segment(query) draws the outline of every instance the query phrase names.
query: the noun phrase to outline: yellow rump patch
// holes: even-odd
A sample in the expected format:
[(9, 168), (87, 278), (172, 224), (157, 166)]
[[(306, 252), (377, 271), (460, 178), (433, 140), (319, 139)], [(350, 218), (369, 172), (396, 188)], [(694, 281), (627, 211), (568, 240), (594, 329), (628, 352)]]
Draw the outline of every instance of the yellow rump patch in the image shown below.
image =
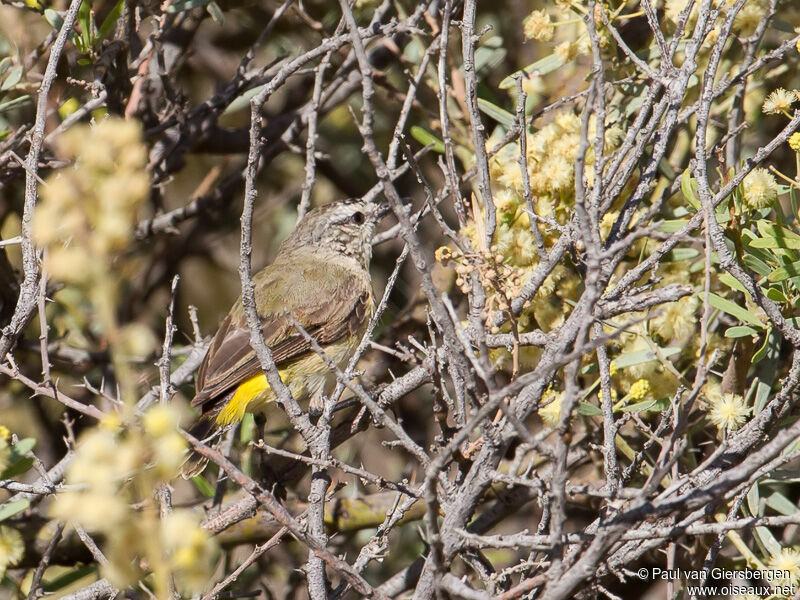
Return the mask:
[(222, 427), (242, 420), (250, 403), (266, 392), (272, 392), (264, 373), (261, 373), (252, 377), (239, 385), (232, 397), (221, 410), (216, 419), (217, 424)]

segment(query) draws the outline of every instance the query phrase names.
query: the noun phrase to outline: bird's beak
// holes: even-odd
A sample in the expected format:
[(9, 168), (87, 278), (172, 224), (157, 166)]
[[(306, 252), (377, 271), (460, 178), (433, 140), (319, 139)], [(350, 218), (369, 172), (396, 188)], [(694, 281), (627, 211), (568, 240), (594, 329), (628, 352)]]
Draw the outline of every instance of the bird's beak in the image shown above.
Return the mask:
[(376, 222), (391, 212), (391, 205), (387, 202), (380, 204), (376, 204), (373, 214)]
[[(391, 212), (391, 205), (388, 201), (380, 204), (377, 204), (374, 213), (374, 218), (376, 221), (379, 220)], [(404, 207), (410, 206), (412, 203), (412, 199), (409, 197), (402, 197), (401, 201)]]

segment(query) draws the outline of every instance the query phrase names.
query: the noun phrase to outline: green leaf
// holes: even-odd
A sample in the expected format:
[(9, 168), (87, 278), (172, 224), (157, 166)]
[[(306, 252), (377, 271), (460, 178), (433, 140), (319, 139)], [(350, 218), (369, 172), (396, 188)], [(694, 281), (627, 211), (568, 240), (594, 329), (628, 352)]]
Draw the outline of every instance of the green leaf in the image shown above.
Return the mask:
[(736, 318), (741, 322), (748, 323), (762, 329), (764, 328), (763, 323), (753, 314), (748, 311), (744, 308), (736, 304), (713, 293), (709, 293), (709, 303), (714, 307)]
[[(620, 355), (614, 359), (614, 365), (619, 369), (628, 367), (652, 361), (658, 359), (657, 355), (650, 349), (646, 349), (625, 353)], [(681, 352), (683, 348), (677, 347), (667, 347), (659, 349), (661, 353), (666, 359)]]
[(27, 437), (20, 440), (12, 446), (12, 456), (23, 456), (29, 452), (35, 447), (36, 443), (36, 439), (31, 437)]
[(59, 12), (53, 9), (48, 8), (44, 11), (43, 15), (46, 21), (56, 30), (60, 30), (62, 26), (64, 21)]
[(766, 296), (775, 302), (782, 303), (787, 303), (788, 300), (781, 290), (771, 287), (766, 290)]
[(257, 432), (256, 429), (255, 419), (252, 413), (245, 413), (243, 420), (242, 420), (239, 433), (241, 442), (245, 445), (254, 440)]
[(103, 21), (98, 32), (98, 37), (101, 39), (105, 39), (113, 30), (124, 8), (124, 0), (119, 0), (114, 6)]
[(27, 103), (30, 99), (30, 95), (24, 95), (5, 102), (0, 103), (0, 113), (14, 109), (23, 105)]
[(208, 498), (213, 498), (215, 495), (215, 490), (213, 486), (201, 475), (195, 475), (191, 480), (201, 494), (202, 494)]
[(79, 8), (77, 19), (81, 26), (81, 36), (84, 46), (84, 51), (88, 51), (93, 45), (93, 20), (90, 1), (84, 0)]
[(45, 592), (52, 593), (62, 589), (75, 582), (97, 571), (97, 565), (93, 564), (86, 564), (59, 575), (51, 580), (42, 583), (42, 587)]
[(767, 263), (750, 253), (746, 253), (743, 257), (743, 261), (748, 268), (763, 276), (768, 276), (772, 272), (772, 268)]
[(755, 368), (755, 375), (748, 394), (748, 399), (754, 397), (753, 403), (756, 415), (767, 405), (773, 384), (776, 377), (777, 365), (780, 352), (781, 340), (774, 336), (770, 336), (772, 337), (766, 361), (762, 361)]
[(251, 99), (261, 92), (267, 84), (263, 84), (247, 90), (237, 97), (227, 106), (223, 112), (223, 114), (229, 114), (240, 110), (248, 106)]
[(551, 72), (559, 68), (565, 64), (562, 58), (561, 58), (554, 53), (526, 66), (503, 79), (499, 85), (499, 89), (513, 89), (516, 85), (516, 76), (529, 77), (541, 76)]
[(757, 335), (762, 332), (749, 326), (733, 326), (735, 327), (730, 327), (726, 330), (725, 335), (726, 338), (737, 338), (749, 336)]
[(507, 129), (511, 129), (514, 126), (515, 116), (509, 112), (482, 98), (479, 98), (477, 102), (479, 110), (489, 116), (502, 125)]
[(10, 479), (26, 472), (34, 465), (34, 459), (31, 457), (23, 457), (7, 467), (4, 471), (0, 472), (0, 478), (5, 479)]
[(669, 407), (669, 398), (658, 398), (660, 399), (646, 400), (626, 406), (621, 409), (624, 412), (631, 412), (636, 413), (648, 411), (655, 412), (661, 412)]
[(669, 252), (664, 256), (664, 260), (672, 262), (694, 259), (699, 255), (699, 250), (692, 248), (675, 248)]
[(765, 498), (765, 504), (780, 514), (789, 516), (797, 514), (800, 510), (796, 505), (782, 494), (776, 491)]
[(25, 456), (35, 447), (36, 439), (28, 437), (20, 440), (12, 446), (8, 462), (9, 466), (0, 473), (0, 478), (7, 479), (16, 476), (25, 472), (32, 466), (34, 461), (32, 457)]
[(743, 285), (736, 278), (732, 276), (728, 273), (721, 273), (718, 277), (721, 283), (722, 283), (730, 288), (735, 291), (743, 292), (749, 296), (749, 293)]
[(445, 149), (443, 142), (421, 127), (415, 125), (410, 128), (410, 131), (412, 137), (425, 146), (433, 144), (432, 149), (435, 152), (442, 154), (444, 153)]
[(691, 206), (698, 212), (701, 208), (701, 204), (695, 191), (696, 187), (696, 184), (691, 176), (690, 169), (685, 169), (681, 177), (681, 190), (684, 197)]
[(768, 528), (761, 526), (757, 526), (754, 530), (754, 534), (758, 537), (762, 544), (769, 554), (774, 555), (780, 554), (782, 547)]
[(752, 241), (750, 245), (756, 248), (773, 248), (800, 249), (800, 236), (788, 229), (766, 220), (758, 220), (757, 227), (762, 237)]
[(8, 73), (0, 86), (0, 91), (6, 91), (14, 87), (21, 80), (23, 72), (23, 66), (16, 66), (9, 69)]
[(31, 505), (28, 499), (21, 499), (16, 501), (10, 502), (0, 505), (0, 521), (7, 519), (27, 509)]
[(485, 69), (492, 69), (501, 63), (506, 55), (506, 51), (501, 36), (492, 36), (485, 40), (475, 51), (475, 57), (474, 61), (475, 71), (479, 72)]
[(796, 35), (796, 31), (795, 26), (781, 19), (774, 18), (769, 20), (769, 27), (785, 33), (788, 33), (793, 36)]
[(749, 511), (752, 516), (762, 516), (763, 514), (762, 504), (760, 496), (759, 484), (755, 483), (748, 492), (746, 498)]
[(791, 277), (795, 277), (800, 276), (800, 261), (796, 261), (785, 265), (774, 270), (768, 275), (768, 281), (773, 282), (773, 283), (783, 281)]
[(661, 226), (660, 226), (659, 230), (665, 233), (674, 233), (678, 231), (684, 227), (688, 223), (689, 219), (672, 219), (663, 221)]
[(658, 168), (659, 172), (665, 177), (671, 181), (676, 178), (676, 174), (669, 161), (666, 157), (661, 157), (663, 158), (659, 161)]
[(576, 411), (578, 414), (586, 416), (595, 416), (602, 415), (602, 410), (596, 406), (592, 404), (585, 402), (579, 402)]
[(764, 341), (762, 345), (759, 349), (753, 356), (751, 360), (751, 364), (756, 364), (762, 360), (767, 354), (769, 348), (771, 344), (771, 340), (773, 335), (771, 328), (768, 333), (765, 337)]

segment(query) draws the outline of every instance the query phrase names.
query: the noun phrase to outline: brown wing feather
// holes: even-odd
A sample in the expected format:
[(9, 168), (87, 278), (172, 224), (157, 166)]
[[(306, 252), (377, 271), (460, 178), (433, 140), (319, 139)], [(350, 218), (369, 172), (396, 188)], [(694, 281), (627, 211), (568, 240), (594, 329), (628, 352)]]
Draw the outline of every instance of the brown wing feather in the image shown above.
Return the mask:
[[(341, 277), (317, 277), (323, 272), (318, 269), (310, 269), (308, 279), (303, 280), (302, 286), (314, 285), (316, 289), (312, 297), (320, 298), (320, 287), (325, 287), (325, 281), (333, 280), (335, 284), (330, 294), (323, 295), (328, 301), (313, 306), (301, 304), (292, 309), (293, 316), (320, 345), (332, 343), (345, 335), (351, 335), (359, 329), (365, 321), (370, 303), (370, 291), (359, 278), (347, 273), (336, 273)], [(241, 310), (241, 303), (237, 305), (220, 325), (198, 374), (195, 397), (191, 404), (195, 406), (203, 406), (230, 391), (236, 386), (261, 371), (261, 366), (250, 345), (250, 333)], [(262, 332), (275, 362), (279, 365), (311, 350), (311, 346), (295, 329), (286, 313), (287, 307), (283, 307), (281, 312), (266, 311)], [(303, 298), (302, 290), (294, 289), (293, 298)]]

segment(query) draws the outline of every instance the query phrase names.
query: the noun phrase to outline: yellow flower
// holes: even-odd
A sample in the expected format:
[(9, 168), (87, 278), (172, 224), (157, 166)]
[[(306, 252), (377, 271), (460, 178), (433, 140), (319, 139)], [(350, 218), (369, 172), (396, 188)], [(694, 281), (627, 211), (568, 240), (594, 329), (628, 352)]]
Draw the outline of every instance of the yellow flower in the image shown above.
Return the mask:
[(790, 137), (788, 141), (790, 148), (796, 152), (800, 152), (800, 132), (794, 132)]
[(665, 340), (679, 340), (685, 338), (693, 333), (698, 325), (695, 316), (696, 311), (699, 306), (699, 299), (695, 296), (688, 296), (676, 302), (668, 303), (663, 309), (663, 313), (651, 322), (654, 330)]
[(562, 62), (568, 62), (576, 58), (579, 52), (579, 48), (577, 42), (574, 43), (569, 41), (565, 41), (556, 46), (554, 52)]
[(745, 203), (751, 208), (756, 210), (768, 207), (774, 203), (777, 199), (778, 190), (777, 183), (774, 177), (768, 170), (761, 168), (757, 168), (746, 176), (743, 183), (743, 192)]
[(10, 447), (8, 443), (4, 438), (0, 438), (0, 474), (8, 467), (10, 463), (11, 451)]
[(175, 510), (162, 521), (161, 528), (162, 544), (170, 554), (170, 563), (173, 569), (177, 570), (178, 579), (182, 587), (195, 591), (201, 590), (207, 582), (208, 573), (213, 567), (213, 557), (216, 550), (216, 544), (207, 531), (202, 528), (196, 515), (187, 510)]
[(147, 434), (155, 438), (163, 436), (168, 433), (175, 431), (178, 425), (180, 416), (173, 406), (160, 404), (148, 409), (143, 418), (143, 422), (144, 428)]
[(769, 95), (762, 105), (762, 111), (766, 114), (776, 114), (788, 111), (791, 107), (791, 105), (796, 99), (794, 94), (782, 88), (778, 88)]
[(628, 394), (630, 398), (637, 401), (645, 398), (650, 392), (651, 387), (649, 381), (645, 379), (639, 379), (632, 384), (629, 390)]
[(91, 487), (99, 491), (76, 492), (68, 491), (58, 494), (50, 509), (49, 513), (52, 517), (62, 520), (79, 522), (87, 531), (94, 532), (113, 531), (121, 527), (131, 519), (131, 514), (124, 500), (112, 486), (98, 484)]
[(0, 577), (8, 566), (13, 566), (19, 563), (23, 556), (25, 551), (24, 541), (21, 534), (16, 530), (6, 526), (0, 526)]
[(549, 390), (542, 396), (542, 402), (549, 402), (540, 408), (539, 407), (538, 414), (545, 424), (551, 427), (555, 427), (559, 422), (561, 414), (561, 408), (563, 396), (563, 392), (556, 392)]
[(173, 432), (159, 438), (154, 444), (154, 449), (157, 462), (156, 468), (159, 474), (165, 479), (170, 479), (176, 475), (178, 469), (184, 460), (187, 444), (184, 438), (178, 432)]
[(135, 467), (141, 463), (142, 455), (139, 445), (130, 441), (121, 442), (113, 432), (98, 428), (84, 433), (78, 443), (76, 455), (67, 472), (68, 483), (85, 483), (95, 487), (105, 493), (110, 493)]
[(514, 215), (520, 203), (521, 198), (511, 189), (506, 188), (498, 191), (494, 196), (495, 209), (499, 212)]
[(122, 421), (119, 414), (116, 412), (109, 412), (104, 415), (99, 424), (99, 427), (104, 430), (111, 432), (116, 432), (120, 429), (122, 425)]
[(11, 440), (11, 431), (5, 426), (4, 425), (0, 425), (0, 438), (8, 442)]
[(668, 19), (674, 23), (678, 22), (681, 12), (685, 9), (689, 2), (689, 0), (665, 0), (665, 13)]
[(452, 252), (450, 248), (446, 246), (440, 246), (435, 252), (435, 257), (436, 261), (441, 263), (442, 265), (446, 266), (452, 257)]
[(737, 30), (740, 37), (748, 37), (753, 35), (766, 11), (766, 7), (764, 2), (751, 0), (745, 4), (737, 15), (734, 22), (734, 28)]
[(553, 38), (554, 30), (554, 26), (551, 22), (550, 14), (542, 10), (533, 10), (524, 22), (523, 34), (526, 38), (545, 42), (549, 41)]
[(137, 359), (141, 359), (152, 353), (157, 345), (157, 341), (151, 329), (143, 324), (137, 323), (132, 323), (125, 326), (121, 332), (121, 338), (119, 343), (120, 349), (127, 356)]
[[(611, 398), (612, 402), (615, 402), (618, 398), (618, 394), (616, 390), (612, 387), (610, 391)], [(601, 388), (598, 392), (598, 398), (602, 403), (603, 399), (603, 392)]]
[(770, 569), (784, 573), (789, 577), (782, 577), (771, 581), (776, 585), (783, 585), (797, 583), (800, 579), (800, 552), (792, 548), (782, 548), (778, 554), (773, 554), (769, 562)]
[(752, 409), (746, 405), (742, 396), (728, 393), (710, 399), (711, 407), (709, 413), (710, 420), (717, 426), (719, 430), (732, 431), (738, 429), (746, 422), (747, 418)]

